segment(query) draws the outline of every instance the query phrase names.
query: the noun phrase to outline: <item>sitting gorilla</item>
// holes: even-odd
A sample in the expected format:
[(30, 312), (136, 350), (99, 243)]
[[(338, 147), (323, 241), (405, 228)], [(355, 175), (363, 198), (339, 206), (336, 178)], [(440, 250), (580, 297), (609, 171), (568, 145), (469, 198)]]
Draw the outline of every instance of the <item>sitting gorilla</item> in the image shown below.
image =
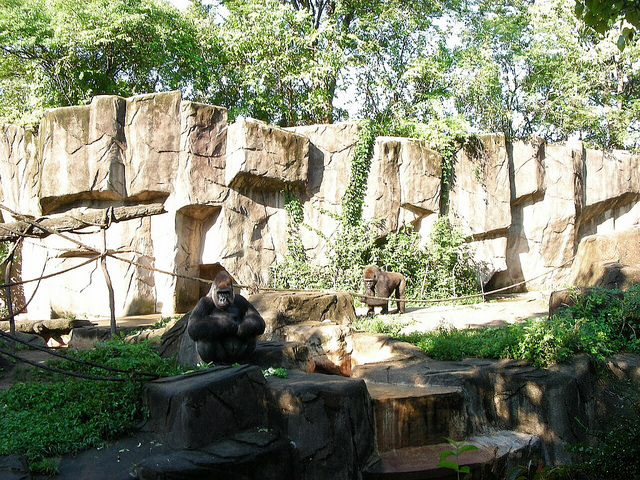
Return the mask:
[(189, 336), (194, 340), (199, 357), (203, 362), (226, 363), (233, 363), (238, 360), (245, 358), (252, 353), (256, 345), (256, 337), (262, 334), (265, 329), (265, 322), (256, 309), (242, 296), (233, 292), (233, 285), (231, 277), (225, 272), (220, 272), (215, 278), (212, 286), (208, 294), (200, 299), (190, 314), (187, 329)]
[[(383, 297), (387, 298), (391, 296), (391, 293), (395, 291), (395, 297), (397, 300), (398, 312), (405, 313), (405, 306), (404, 302), (400, 301), (404, 296), (406, 284), (403, 274), (398, 273), (381, 271), (376, 266), (367, 266), (364, 271), (363, 278), (365, 289), (365, 295), (375, 297)], [(367, 315), (374, 315), (374, 307), (378, 306), (382, 307), (381, 314), (388, 314), (388, 300), (380, 300), (367, 298), (363, 300), (368, 306)]]

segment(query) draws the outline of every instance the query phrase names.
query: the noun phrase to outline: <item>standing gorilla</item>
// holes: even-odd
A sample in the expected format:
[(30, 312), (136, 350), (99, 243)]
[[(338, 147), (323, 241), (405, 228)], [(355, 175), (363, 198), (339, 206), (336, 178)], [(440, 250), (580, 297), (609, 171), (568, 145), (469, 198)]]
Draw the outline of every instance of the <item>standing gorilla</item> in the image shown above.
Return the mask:
[(253, 305), (242, 296), (233, 292), (233, 285), (231, 277), (225, 272), (220, 272), (215, 278), (212, 286), (208, 294), (200, 299), (190, 314), (187, 329), (189, 335), (195, 342), (198, 355), (203, 362), (226, 363), (233, 363), (238, 360), (245, 358), (252, 353), (256, 345), (256, 337), (262, 334), (265, 329), (265, 322)]
[[(364, 271), (363, 278), (365, 289), (365, 295), (375, 297), (382, 297), (389, 298), (394, 291), (399, 313), (405, 313), (405, 303), (399, 300), (404, 299), (404, 294), (406, 283), (403, 275), (399, 273), (381, 271), (376, 266), (367, 266)], [(374, 315), (374, 307), (378, 306), (382, 307), (381, 314), (388, 314), (388, 300), (364, 299), (364, 301), (368, 306), (367, 315)]]

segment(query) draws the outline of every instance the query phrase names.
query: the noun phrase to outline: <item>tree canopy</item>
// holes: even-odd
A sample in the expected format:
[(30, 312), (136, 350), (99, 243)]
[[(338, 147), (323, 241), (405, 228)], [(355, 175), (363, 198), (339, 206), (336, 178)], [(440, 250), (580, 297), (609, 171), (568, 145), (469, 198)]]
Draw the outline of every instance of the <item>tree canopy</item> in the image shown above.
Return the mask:
[(604, 34), (608, 31), (613, 29), (615, 23), (619, 23), (619, 30), (620, 32), (617, 43), (619, 49), (624, 50), (625, 46), (631, 42), (640, 26), (640, 4), (634, 0), (576, 0), (575, 9), (576, 15), (584, 21), (586, 25), (593, 28), (597, 33)]
[[(622, 18), (632, 30), (637, 20), (635, 2), (586, 0), (417, 0), (409, 3), (399, 0), (217, 0), (212, 3), (192, 0), (187, 8), (179, 11), (166, 0), (0, 0), (0, 120), (16, 122), (36, 121), (48, 107), (88, 103), (95, 94), (129, 95), (180, 88), (185, 98), (228, 107), (231, 120), (241, 114), (284, 126), (332, 122), (365, 117), (385, 126), (388, 132), (426, 136), (435, 130), (468, 128), (478, 132), (502, 132), (511, 139), (537, 135), (554, 142), (576, 136), (602, 148), (638, 147), (638, 75), (640, 50), (633, 35), (627, 31), (622, 51), (618, 33), (609, 27)], [(590, 30), (584, 25), (600, 17), (609, 19)]]

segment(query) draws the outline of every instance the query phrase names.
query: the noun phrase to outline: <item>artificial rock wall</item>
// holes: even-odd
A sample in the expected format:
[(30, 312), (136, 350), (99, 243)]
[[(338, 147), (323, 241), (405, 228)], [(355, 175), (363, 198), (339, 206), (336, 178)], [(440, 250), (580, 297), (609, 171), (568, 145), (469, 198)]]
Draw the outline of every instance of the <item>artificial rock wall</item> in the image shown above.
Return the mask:
[[(205, 288), (192, 280), (165, 275), (157, 270), (209, 278), (222, 266), (241, 284), (260, 285), (268, 282), (270, 265), (282, 258), (286, 250), (288, 216), (283, 208), (285, 191), (297, 192), (303, 202), (304, 222), (314, 228), (301, 230), (303, 242), (313, 262), (323, 262), (337, 223), (327, 212), (339, 212), (341, 199), (349, 180), (350, 156), (357, 139), (358, 125), (347, 123), (281, 129), (249, 118), (227, 125), (226, 109), (182, 100), (179, 91), (124, 98), (113, 96), (95, 97), (90, 105), (50, 110), (35, 130), (9, 125), (0, 126), (0, 182), (2, 203), (11, 209), (38, 218), (113, 206), (163, 202), (165, 214), (114, 224), (106, 231), (107, 246), (135, 263), (107, 262), (115, 285), (116, 315), (184, 312), (193, 306)], [(580, 143), (547, 145), (539, 139), (508, 144), (501, 135), (485, 135), (473, 151), (458, 152), (454, 182), (449, 193), (449, 216), (470, 236), (483, 279), (496, 287), (528, 279), (527, 289), (551, 289), (564, 286), (580, 239), (591, 234), (629, 229), (640, 222), (638, 157), (622, 151), (606, 153), (584, 149)], [(364, 210), (365, 218), (384, 218), (388, 232), (412, 222), (425, 241), (441, 209), (440, 155), (421, 142), (404, 138), (378, 137), (375, 144)], [(64, 315), (108, 316), (109, 311), (105, 282), (97, 262), (57, 277), (24, 286), (26, 299), (36, 292), (28, 308), (29, 318), (38, 319)], [(85, 262), (87, 256), (66, 240), (52, 236), (42, 239), (26, 239), (22, 251), (22, 275), (25, 280)], [(102, 250), (102, 234), (90, 225), (77, 239)], [(4, 222), (13, 220), (3, 211)], [(539, 277), (552, 268), (553, 274)]]

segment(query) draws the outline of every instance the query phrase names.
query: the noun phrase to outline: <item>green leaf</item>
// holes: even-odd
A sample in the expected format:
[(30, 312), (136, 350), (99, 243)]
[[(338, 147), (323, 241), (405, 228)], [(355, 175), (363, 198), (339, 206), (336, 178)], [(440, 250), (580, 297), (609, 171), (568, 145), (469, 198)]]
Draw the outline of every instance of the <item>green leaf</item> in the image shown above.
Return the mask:
[(447, 450), (448, 451), (443, 451), (440, 455), (439, 459), (441, 463), (445, 458), (446, 458), (450, 456), (455, 455), (455, 453), (456, 452)]
[(479, 448), (472, 444), (467, 444), (460, 447), (459, 447), (457, 451), (458, 455), (464, 452), (468, 451), (472, 451), (479, 450), (477, 449)]
[(618, 38), (616, 45), (621, 52), (624, 51), (626, 44), (626, 36), (624, 35), (620, 35)]
[(440, 461), (442, 462), (438, 462), (437, 466), (440, 467), (449, 469), (453, 470), (457, 472), (459, 471), (459, 467), (457, 463), (452, 461)]

